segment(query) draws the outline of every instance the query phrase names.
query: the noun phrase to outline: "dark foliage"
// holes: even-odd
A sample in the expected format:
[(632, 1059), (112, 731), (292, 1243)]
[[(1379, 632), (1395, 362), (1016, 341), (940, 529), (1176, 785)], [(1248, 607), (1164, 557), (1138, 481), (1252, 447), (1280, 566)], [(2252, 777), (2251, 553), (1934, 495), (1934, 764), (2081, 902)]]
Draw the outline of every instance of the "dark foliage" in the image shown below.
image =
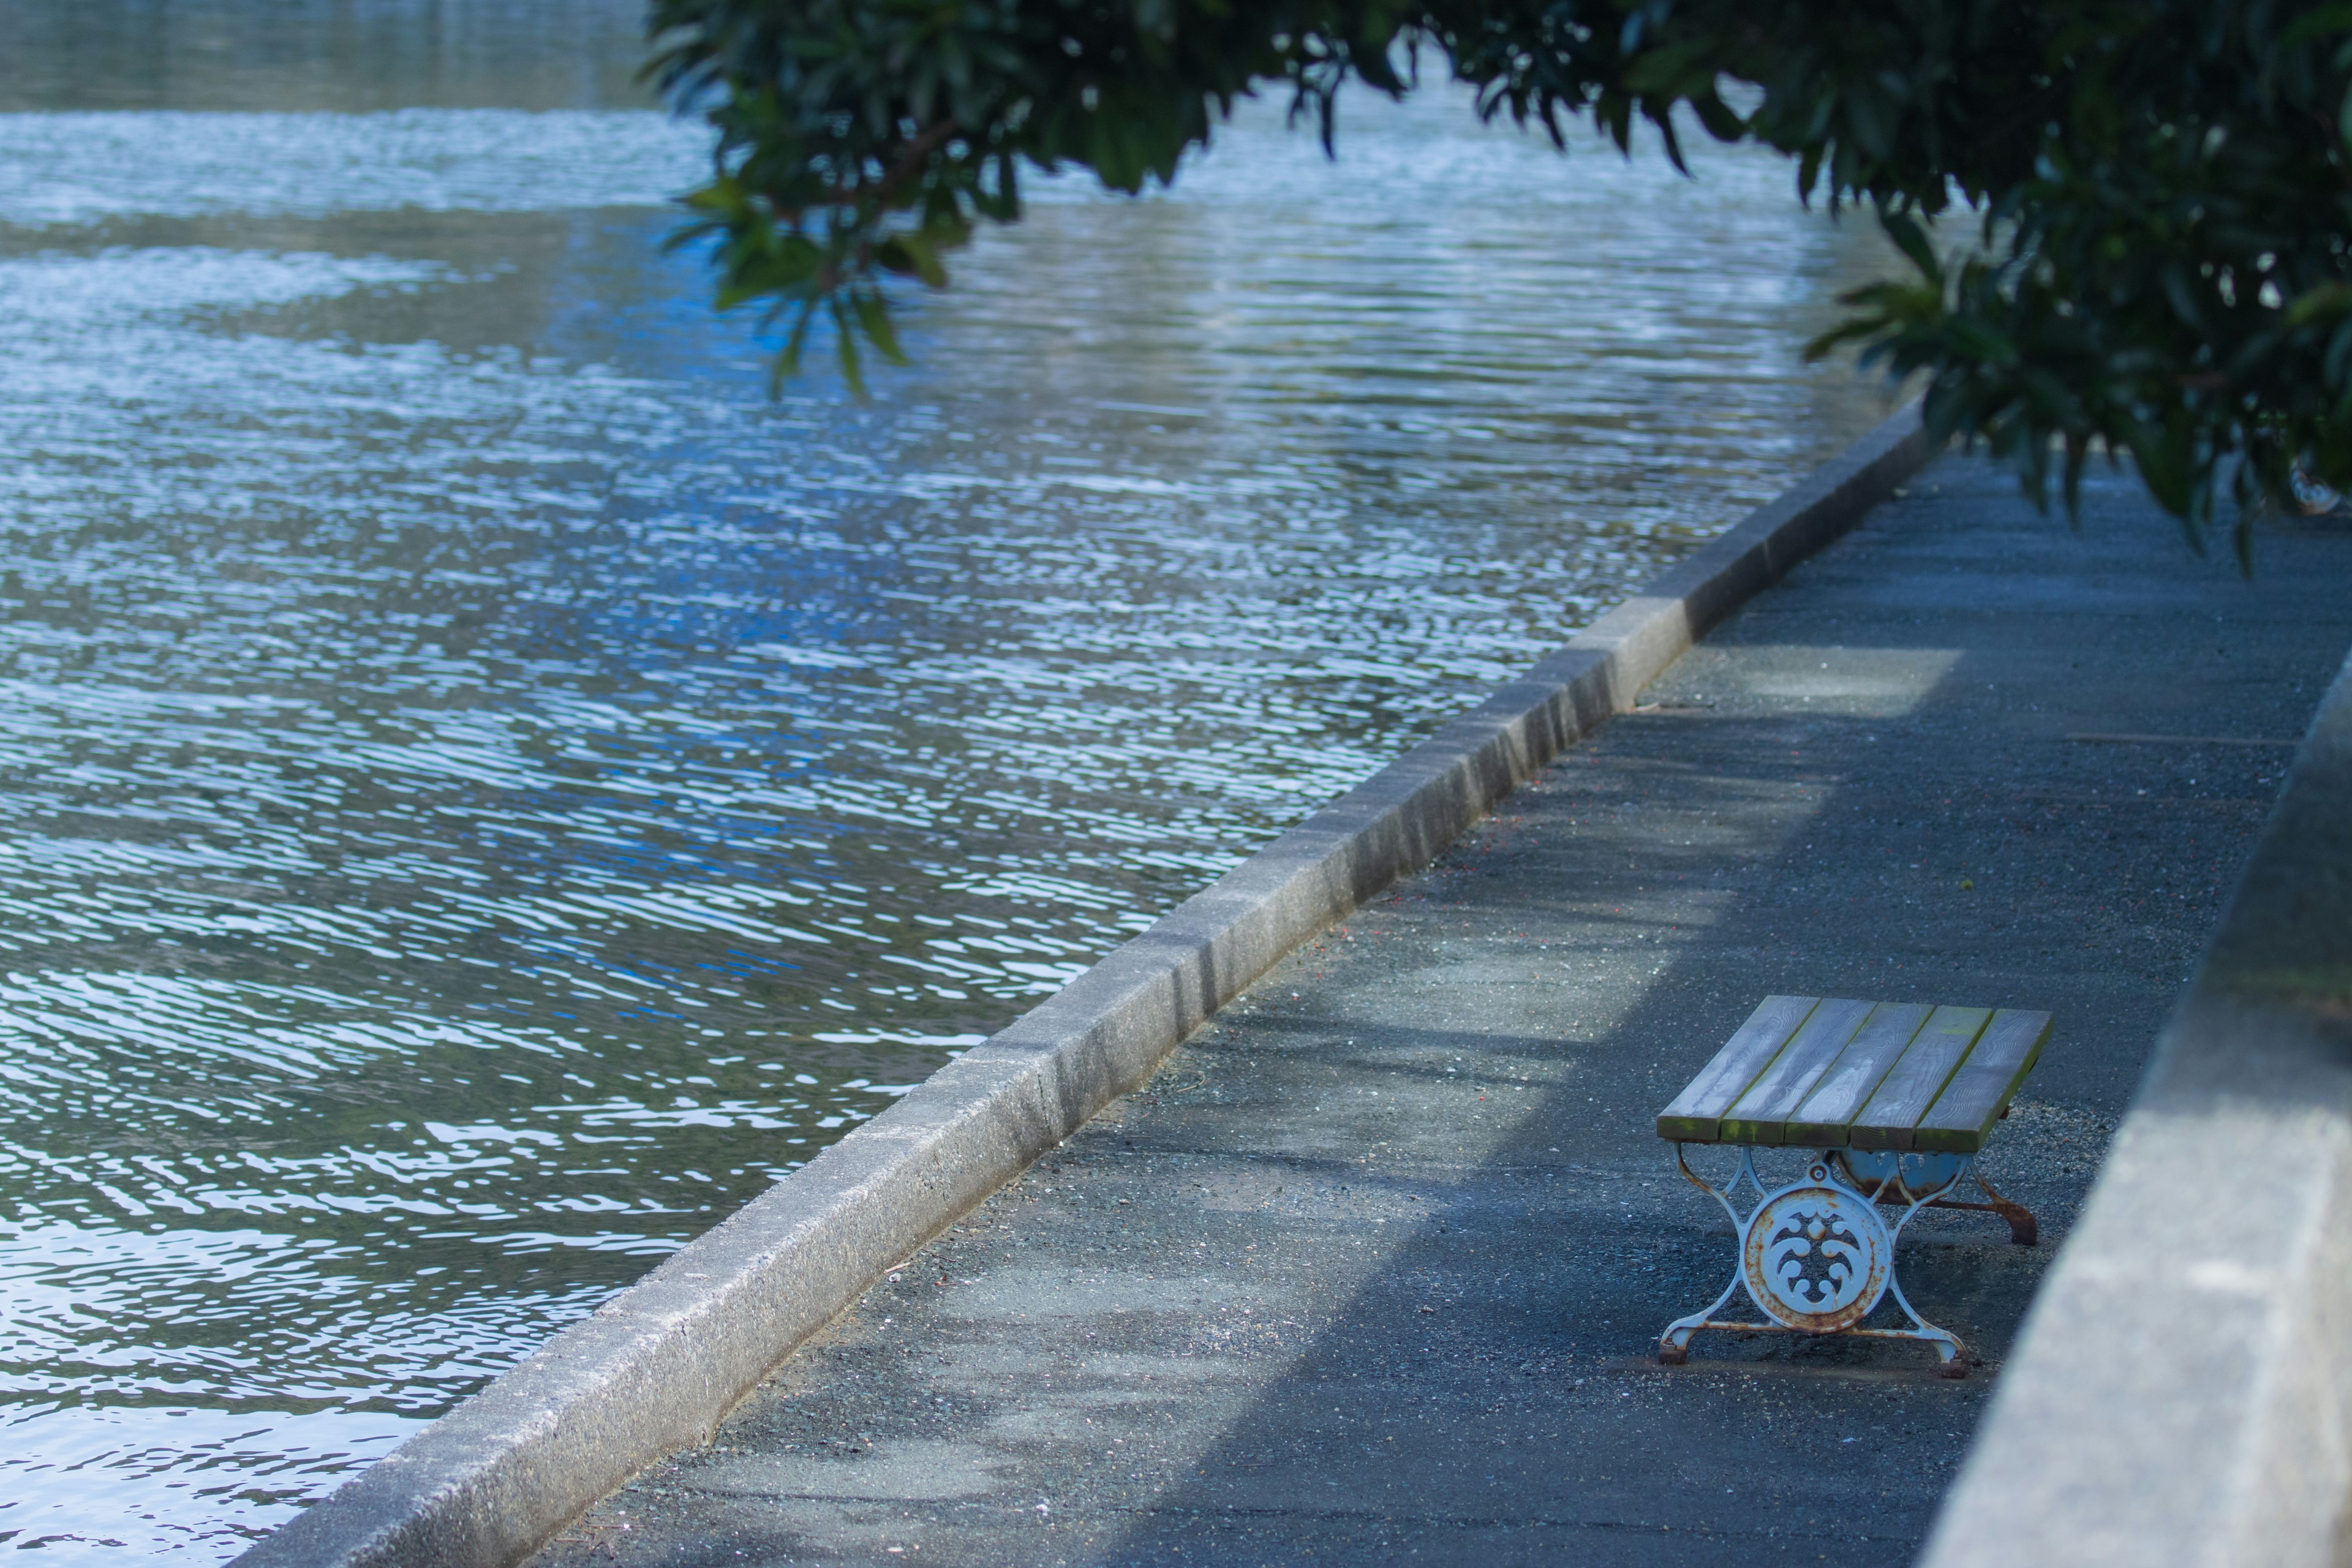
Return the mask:
[[(2038, 500), (2055, 477), (2070, 500), (2084, 459), (2102, 450), (2128, 453), (2162, 504), (2200, 528), (2221, 495), (2287, 497), (2293, 467), (2352, 489), (2352, 5), (2231, 0), (655, 0), (656, 74), (677, 100), (708, 112), (722, 134), (715, 179), (691, 198), (700, 232), (719, 237), (722, 303), (761, 301), (790, 317), (789, 368), (814, 320), (829, 315), (853, 376), (860, 342), (897, 357), (882, 286), (889, 273), (944, 283), (942, 258), (981, 222), (1017, 218), (1022, 166), (1084, 165), (1123, 192), (1169, 178), (1240, 94), (1278, 89), (1329, 136), (1334, 96), (1350, 78), (1391, 95), (1440, 65), (1477, 89), (1480, 111), (1562, 131), (1568, 117), (1589, 114), (1622, 146), (1647, 122), (1679, 161), (1678, 124), (1789, 153), (1806, 200), (1867, 205), (1916, 270), (1848, 296), (1851, 316), (1815, 350), (1848, 342), (1895, 374), (1927, 373), (1930, 427), (1982, 441), (2017, 466)], [(1978, 237), (1950, 259), (1955, 223)]]

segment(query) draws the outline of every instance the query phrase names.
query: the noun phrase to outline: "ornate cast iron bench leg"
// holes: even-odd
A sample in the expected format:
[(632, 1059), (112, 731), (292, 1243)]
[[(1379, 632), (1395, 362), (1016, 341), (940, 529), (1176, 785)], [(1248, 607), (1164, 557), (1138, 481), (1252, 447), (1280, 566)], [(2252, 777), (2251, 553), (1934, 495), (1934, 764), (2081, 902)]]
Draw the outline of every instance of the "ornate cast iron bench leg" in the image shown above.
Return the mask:
[[(1671, 1365), (1686, 1362), (1691, 1337), (1706, 1329), (1913, 1340), (1934, 1345), (1945, 1377), (1966, 1376), (1966, 1350), (1954, 1335), (1926, 1321), (1909, 1303), (1894, 1274), (1895, 1247), (1903, 1226), (1925, 1205), (1954, 1189), (1973, 1163), (1969, 1156), (1938, 1157), (1920, 1174), (1922, 1191), (1908, 1187), (1899, 1157), (1872, 1192), (1852, 1179), (1843, 1160), (1817, 1154), (1800, 1181), (1769, 1191), (1755, 1169), (1753, 1147), (1741, 1146), (1739, 1165), (1729, 1182), (1718, 1188), (1690, 1170), (1683, 1143), (1675, 1143), (1676, 1164), (1685, 1178), (1717, 1199), (1732, 1220), (1738, 1257), (1732, 1279), (1708, 1309), (1669, 1323), (1660, 1340), (1659, 1359)], [(1866, 1329), (1856, 1326), (1889, 1294), (1910, 1322), (1908, 1328)], [(1743, 1289), (1766, 1321), (1728, 1321), (1719, 1315)], [(1877, 1212), (1891, 1190), (1906, 1205), (1891, 1227)], [(1743, 1215), (1737, 1195), (1743, 1181), (1756, 1189), (1754, 1205)]]

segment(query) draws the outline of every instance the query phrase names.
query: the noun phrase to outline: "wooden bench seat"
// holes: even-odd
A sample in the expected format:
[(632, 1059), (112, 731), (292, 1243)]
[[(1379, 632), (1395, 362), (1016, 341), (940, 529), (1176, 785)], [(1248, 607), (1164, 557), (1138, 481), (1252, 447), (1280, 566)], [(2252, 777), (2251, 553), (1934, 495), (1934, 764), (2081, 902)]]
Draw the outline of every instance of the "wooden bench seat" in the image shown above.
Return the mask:
[[(1767, 998), (1656, 1120), (1659, 1135), (1674, 1143), (1681, 1173), (1721, 1202), (1735, 1228), (1734, 1279), (1710, 1308), (1669, 1324), (1659, 1344), (1661, 1361), (1685, 1361), (1693, 1334), (1706, 1330), (1770, 1331), (1927, 1342), (1937, 1351), (1946, 1375), (1964, 1375), (1969, 1360), (1958, 1338), (1919, 1317), (1895, 1279), (1894, 1246), (1904, 1226), (1925, 1205), (1998, 1212), (2021, 1244), (2035, 1240), (2033, 1217), (1972, 1172), (1975, 1160), (2051, 1037), (2053, 1016), (2040, 1011), (1777, 994)], [(1740, 1159), (1729, 1181), (1718, 1185), (1692, 1170), (1685, 1149), (1692, 1144), (1738, 1145)], [(1758, 1171), (1758, 1151), (1779, 1147), (1808, 1152), (1801, 1177), (1769, 1189)], [(1862, 1327), (1881, 1300), (1891, 1298), (1909, 1321), (1909, 1327)], [(1764, 1316), (1763, 1321), (1727, 1321), (1721, 1311), (1742, 1289)], [(1959, 1203), (1948, 1195), (1971, 1175), (1990, 1203)], [(1891, 1226), (1877, 1215), (1881, 1204), (1901, 1209)], [(1738, 1193), (1743, 1182), (1756, 1194), (1744, 1213)]]
[(1657, 1120), (1659, 1136), (1674, 1142), (1973, 1154), (1979, 1152), (2037, 1058), (2053, 1023), (2047, 1012), (1775, 994), (1767, 998)]

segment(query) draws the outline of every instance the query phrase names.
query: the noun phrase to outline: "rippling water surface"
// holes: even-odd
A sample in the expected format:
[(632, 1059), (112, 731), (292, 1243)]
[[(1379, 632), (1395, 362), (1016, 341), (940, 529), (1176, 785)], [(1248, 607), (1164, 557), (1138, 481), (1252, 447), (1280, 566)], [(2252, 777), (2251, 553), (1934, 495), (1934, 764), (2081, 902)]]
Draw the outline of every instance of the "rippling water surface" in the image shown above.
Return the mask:
[(657, 250), (704, 141), (632, 98), (633, 15), (549, 0), (15, 0), (0, 24), (0, 1542), (64, 1562), (180, 1549), (225, 1558), (1073, 973), (1864, 426), (1877, 399), (1797, 351), (1875, 253), (1795, 205), (1775, 163), (1711, 156), (1698, 178), (1477, 130), (1456, 100), (1347, 107), (1339, 167), (1257, 110), (1170, 198), (1122, 203), (1050, 183), (1024, 229), (989, 239), (910, 319), (919, 363), (860, 403), (818, 377), (771, 402), (745, 326), (709, 317), (697, 262)]

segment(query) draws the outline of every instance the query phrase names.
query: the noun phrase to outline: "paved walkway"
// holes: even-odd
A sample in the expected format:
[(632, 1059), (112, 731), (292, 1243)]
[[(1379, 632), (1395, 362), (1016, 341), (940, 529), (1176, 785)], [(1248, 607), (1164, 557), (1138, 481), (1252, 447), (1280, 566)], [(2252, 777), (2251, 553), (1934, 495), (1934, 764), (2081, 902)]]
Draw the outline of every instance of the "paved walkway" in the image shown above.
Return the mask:
[[(908, 1264), (740, 1408), (712, 1446), (648, 1472), (566, 1534), (542, 1563), (1070, 1564), (1314, 1562), (1885, 1564), (1909, 1556), (1962, 1449), (2053, 1241), (2063, 1238), (2168, 1008), (2195, 960), (2292, 753), (2282, 746), (2081, 740), (2082, 735), (2296, 737), (2352, 636), (2352, 527), (2295, 524), (2263, 537), (2257, 584), (2193, 557), (2122, 479), (2095, 484), (2080, 535), (2024, 508), (2001, 473), (1948, 458), (1850, 537), (1757, 602), (1431, 868), (1289, 960), (1178, 1053), (1162, 1073)], [(1902, 1270), (1914, 1300), (1985, 1358), (1965, 1383), (1937, 1380), (1925, 1349), (1703, 1335), (1687, 1368), (1650, 1359), (1661, 1326), (1713, 1298), (1730, 1261), (1721, 1213), (1674, 1175), (1651, 1120), (1763, 994), (1779, 990), (2048, 1007), (2058, 1033), (1986, 1163), (1995, 1180), (2042, 1215), (2043, 1247), (2016, 1248), (1990, 1216), (1928, 1215), (1906, 1237)]]

